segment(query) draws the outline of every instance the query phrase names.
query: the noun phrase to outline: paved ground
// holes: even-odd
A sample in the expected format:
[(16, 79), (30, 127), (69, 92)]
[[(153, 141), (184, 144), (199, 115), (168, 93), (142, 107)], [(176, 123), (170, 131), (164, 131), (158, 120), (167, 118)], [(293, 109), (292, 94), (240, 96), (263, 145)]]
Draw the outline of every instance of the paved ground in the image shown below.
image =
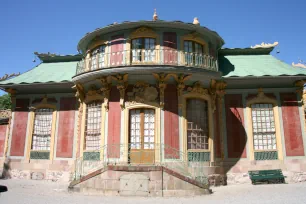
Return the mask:
[(260, 185), (252, 186), (251, 184), (237, 185), (233, 185), (222, 187), (213, 188), (213, 194), (211, 195), (185, 198), (156, 198), (122, 197), (111, 197), (85, 196), (75, 193), (68, 193), (66, 189), (66, 184), (62, 184), (43, 181), (19, 180), (0, 180), (0, 185), (8, 185), (9, 191), (0, 195), (0, 204), (71, 204), (106, 204), (110, 203), (115, 204), (138, 204), (156, 203), (183, 204), (218, 203), (250, 204), (257, 203), (265, 204), (264, 203), (271, 204), (275, 203), (280, 204), (284, 203), (289, 204), (306, 204), (306, 183), (290, 184), (280, 184)]

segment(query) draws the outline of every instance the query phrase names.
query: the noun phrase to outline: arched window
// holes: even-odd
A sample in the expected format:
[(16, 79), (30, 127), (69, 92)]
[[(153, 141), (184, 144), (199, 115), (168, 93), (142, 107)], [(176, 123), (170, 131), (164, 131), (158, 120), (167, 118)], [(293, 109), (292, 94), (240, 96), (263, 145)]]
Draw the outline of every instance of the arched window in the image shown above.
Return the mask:
[(53, 111), (55, 110), (48, 108), (40, 108), (35, 110), (35, 114), (33, 131), (32, 140), (32, 144), (31, 149), (37, 151), (50, 151), (51, 138), (52, 126), (52, 121)]
[(209, 122), (208, 115), (208, 104), (206, 100), (198, 99), (187, 99), (187, 104), (186, 108), (187, 114), (186, 116), (187, 120), (187, 150), (208, 150), (209, 148), (209, 127), (208, 120)]
[(132, 62), (154, 62), (156, 53), (155, 50), (155, 41), (157, 41), (153, 38), (136, 38), (132, 40)]
[(91, 67), (90, 65), (91, 70), (101, 69), (101, 68), (105, 67), (105, 50), (106, 46), (104, 45), (102, 45), (98, 47), (93, 50), (92, 52), (91, 63)]
[(203, 45), (193, 41), (185, 40), (184, 43), (185, 61), (186, 65), (198, 66), (203, 64), (204, 62), (204, 49)]
[(90, 151), (95, 150), (99, 150), (100, 149), (101, 131), (101, 108), (102, 104), (101, 101), (94, 101), (92, 102), (87, 104), (86, 109), (86, 113), (85, 132), (85, 150), (89, 150)]

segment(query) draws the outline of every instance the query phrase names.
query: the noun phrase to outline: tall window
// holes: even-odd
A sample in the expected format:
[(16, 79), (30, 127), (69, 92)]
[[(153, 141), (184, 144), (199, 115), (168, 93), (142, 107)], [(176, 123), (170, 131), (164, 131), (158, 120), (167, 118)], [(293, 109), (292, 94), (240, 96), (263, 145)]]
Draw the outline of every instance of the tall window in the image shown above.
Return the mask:
[(251, 106), (252, 112), (253, 136), (254, 142), (254, 150), (277, 150), (276, 140), (276, 136), (274, 118), (273, 105), (271, 104), (254, 104)]
[(142, 61), (147, 62), (151, 62), (155, 61), (155, 39), (153, 38), (137, 38), (132, 40), (132, 62), (138, 62)]
[(208, 105), (207, 101), (199, 99), (188, 99), (187, 102), (187, 148), (188, 150), (193, 149), (198, 149), (207, 150), (209, 147), (208, 143), (209, 139), (208, 117)]
[(52, 123), (53, 109), (45, 108), (40, 108), (35, 111), (34, 127), (32, 139), (32, 150), (45, 151), (49, 151), (50, 149), (51, 133), (52, 127)]
[(86, 118), (85, 137), (85, 150), (98, 150), (100, 149), (101, 129), (101, 105), (102, 105), (101, 101), (94, 101), (94, 102), (87, 104), (86, 114)]
[(203, 45), (200, 44), (193, 41), (184, 41), (184, 45), (185, 59), (185, 63), (188, 65), (202, 65), (203, 63), (204, 56), (203, 52), (204, 53)]
[(91, 60), (91, 70), (94, 70), (105, 67), (105, 50), (106, 46), (105, 45), (101, 45), (103, 46), (100, 46), (93, 50)]

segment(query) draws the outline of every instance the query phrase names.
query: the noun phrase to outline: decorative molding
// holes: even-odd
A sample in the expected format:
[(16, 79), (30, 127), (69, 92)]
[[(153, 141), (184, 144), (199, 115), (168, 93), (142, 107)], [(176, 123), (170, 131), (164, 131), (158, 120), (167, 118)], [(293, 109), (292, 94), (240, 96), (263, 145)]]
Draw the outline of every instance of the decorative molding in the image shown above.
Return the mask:
[(181, 74), (177, 75), (175, 74), (170, 75), (173, 76), (175, 80), (177, 83), (177, 87), (178, 101), (178, 105), (180, 109), (182, 108), (182, 104), (183, 104), (182, 98), (183, 92), (185, 88), (185, 82), (190, 79), (192, 75), (187, 75)]
[[(56, 110), (57, 109), (55, 104), (54, 104), (53, 104), (50, 103), (51, 100), (52, 102), (53, 103), (54, 103), (54, 101), (53, 98), (48, 98), (47, 94), (46, 96), (45, 94), (44, 96), (40, 102), (34, 105), (33, 103), (32, 106), (29, 107), (29, 110), (33, 112), (37, 109), (44, 108), (49, 108), (54, 110), (55, 112)], [(55, 102), (56, 103), (58, 101)]]
[(212, 105), (213, 113), (216, 109), (216, 99), (218, 99), (218, 103), (222, 103), (222, 102), (224, 98), (225, 93), (225, 89), (227, 85), (226, 82), (222, 81), (218, 81), (213, 79), (211, 81), (210, 88), (210, 92), (209, 90), (212, 100)]
[(130, 34), (129, 39), (132, 39), (141, 37), (145, 37), (158, 38), (158, 34), (151, 29), (151, 28), (143, 26), (144, 27), (140, 27), (135, 30), (135, 31)]
[(144, 103), (155, 102), (158, 96), (158, 92), (156, 88), (152, 86), (151, 86), (147, 83), (142, 81), (138, 81), (134, 86), (132, 92), (128, 92), (127, 94), (128, 98), (128, 101), (134, 103)]
[(293, 84), (297, 87), (298, 87), (296, 91), (296, 92), (301, 98), (302, 103), (304, 106), (304, 113), (306, 110), (306, 90), (304, 90), (304, 85), (306, 84), (306, 80), (299, 80), (297, 81)]
[(112, 78), (111, 76), (105, 76), (100, 78), (99, 77), (99, 81), (100, 81), (102, 85), (100, 89), (101, 93), (102, 92), (104, 96), (104, 106), (106, 111), (110, 110), (109, 109), (109, 103), (110, 93), (112, 82), (111, 84)]
[(117, 81), (117, 89), (119, 90), (120, 94), (120, 105), (122, 110), (124, 109), (124, 105), (125, 91), (128, 85), (128, 74), (118, 74), (114, 76), (111, 76), (113, 80)]
[(83, 103), (79, 103), (78, 116), (77, 126), (77, 130), (76, 147), (76, 157), (77, 159), (80, 155), (80, 141), (82, 133), (82, 126), (83, 110)]
[(156, 74), (158, 73), (152, 73), (156, 80), (157, 80), (158, 84), (159, 92), (160, 106), (163, 110), (164, 106), (164, 93), (167, 85), (166, 81), (167, 82), (171, 76), (173, 76), (173, 74), (168, 74), (162, 73)]
[(203, 88), (201, 83), (199, 81), (195, 81), (193, 85), (187, 88), (188, 93), (189, 92), (198, 94), (203, 95), (207, 95), (208, 93), (208, 89)]
[(85, 97), (85, 90), (83, 86), (79, 83), (75, 84), (72, 88), (77, 90), (76, 91), (75, 97), (78, 98), (79, 102), (82, 103), (84, 101)]
[[(292, 62), (292, 66), (296, 67), (305, 68), (306, 68), (306, 64), (299, 63), (295, 64), (296, 63)], [(1, 81), (1, 80), (0, 79), (0, 81)]]
[(195, 17), (193, 21), (193, 24), (196, 25), (200, 25), (200, 23), (197, 17)]
[(0, 119), (9, 118), (11, 117), (11, 110), (0, 110)]
[(277, 105), (276, 98), (274, 97), (268, 96), (264, 93), (262, 88), (260, 88), (259, 87), (257, 96), (252, 97), (248, 97), (247, 100), (247, 104), (248, 108), (251, 104), (260, 103), (270, 103), (274, 105), (275, 106)]
[(12, 77), (19, 76), (20, 75), (20, 71), (19, 73), (15, 74), (17, 73), (9, 74), (11, 75), (5, 74), (2, 78), (1, 76), (0, 81), (4, 81), (11, 78)]
[(156, 10), (157, 9), (154, 9), (153, 20), (153, 21), (157, 21), (158, 20), (158, 16)]
[(259, 44), (258, 44), (254, 46), (252, 46), (250, 47), (254, 49), (257, 48), (269, 48), (276, 47), (279, 43), (278, 42), (274, 42), (273, 44), (261, 42), (263, 43)]
[(84, 101), (86, 104), (96, 100), (104, 101), (104, 96), (100, 93), (102, 93), (100, 89), (98, 89), (95, 85), (91, 85), (86, 94)]

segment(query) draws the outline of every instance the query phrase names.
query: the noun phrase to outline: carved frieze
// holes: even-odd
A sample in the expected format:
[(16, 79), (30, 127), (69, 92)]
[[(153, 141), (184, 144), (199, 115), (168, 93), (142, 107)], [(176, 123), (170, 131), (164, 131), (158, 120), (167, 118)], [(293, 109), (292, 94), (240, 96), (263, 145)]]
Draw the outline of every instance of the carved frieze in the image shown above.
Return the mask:
[(156, 88), (152, 86), (151, 87), (148, 83), (141, 81), (138, 82), (137, 81), (133, 88), (132, 92), (127, 92), (128, 100), (130, 103), (144, 103), (155, 102), (158, 96), (158, 92)]
[(102, 91), (94, 85), (91, 85), (88, 90), (85, 97), (84, 102), (87, 103), (92, 102), (90, 101), (98, 100), (103, 101), (104, 99), (104, 97)]
[(188, 87), (187, 91), (190, 92), (203, 95), (207, 95), (208, 93), (208, 89), (203, 88), (200, 82), (196, 81), (198, 82), (194, 82), (194, 84), (190, 87)]

